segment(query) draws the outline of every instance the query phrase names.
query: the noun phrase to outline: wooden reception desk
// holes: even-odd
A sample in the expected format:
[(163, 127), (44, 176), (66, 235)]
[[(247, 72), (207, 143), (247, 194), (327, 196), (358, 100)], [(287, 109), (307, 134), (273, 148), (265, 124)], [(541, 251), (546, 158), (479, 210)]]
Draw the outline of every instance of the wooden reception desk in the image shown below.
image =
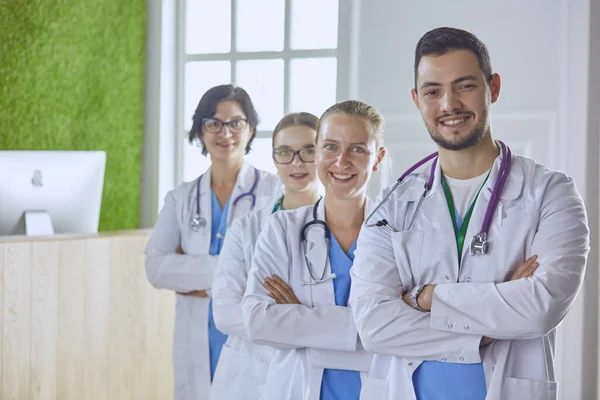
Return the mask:
[(91, 235), (58, 235), (48, 238), (0, 237), (0, 400), (160, 400), (173, 398), (171, 347), (175, 307), (173, 293), (153, 289), (146, 280), (143, 251), (149, 231), (124, 231)]

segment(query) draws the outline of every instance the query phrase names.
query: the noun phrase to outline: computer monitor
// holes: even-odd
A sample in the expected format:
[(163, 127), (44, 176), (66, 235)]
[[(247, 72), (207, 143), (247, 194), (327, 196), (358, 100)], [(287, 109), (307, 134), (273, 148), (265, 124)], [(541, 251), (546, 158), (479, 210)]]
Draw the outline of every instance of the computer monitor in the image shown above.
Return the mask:
[(106, 158), (105, 151), (0, 151), (0, 235), (50, 235), (56, 233), (94, 233), (98, 231)]

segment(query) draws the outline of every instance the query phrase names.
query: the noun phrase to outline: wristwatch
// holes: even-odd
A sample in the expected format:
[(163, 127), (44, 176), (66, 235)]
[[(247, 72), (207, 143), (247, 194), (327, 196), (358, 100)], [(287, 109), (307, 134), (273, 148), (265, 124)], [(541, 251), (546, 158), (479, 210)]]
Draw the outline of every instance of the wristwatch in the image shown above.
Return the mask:
[(413, 288), (410, 292), (409, 299), (410, 297), (410, 304), (412, 308), (418, 311), (423, 312), (428, 312), (430, 311), (424, 309), (419, 306), (418, 301), (417, 302), (418, 297), (423, 290), (424, 289), (424, 285), (417, 285), (417, 286)]

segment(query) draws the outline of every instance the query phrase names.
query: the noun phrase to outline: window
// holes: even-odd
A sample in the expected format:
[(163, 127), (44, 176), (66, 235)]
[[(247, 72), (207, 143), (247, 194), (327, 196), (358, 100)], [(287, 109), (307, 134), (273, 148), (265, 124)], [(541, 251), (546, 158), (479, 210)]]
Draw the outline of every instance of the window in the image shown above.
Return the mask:
[(252, 98), (261, 120), (251, 153), (245, 157), (257, 167), (274, 172), (275, 168), (271, 160), (271, 133), (277, 122), (289, 112), (308, 111), (318, 116), (337, 100), (338, 84), (338, 0), (186, 0), (181, 2), (179, 20), (185, 22), (181, 33), (183, 37), (180, 58), (182, 77), (179, 81), (179, 129), (185, 138), (179, 151), (179, 181), (193, 180), (210, 165), (209, 159), (201, 155), (200, 149), (187, 143), (187, 133), (191, 127), (191, 120), (198, 102), (206, 90), (219, 84), (232, 83), (247, 90)]

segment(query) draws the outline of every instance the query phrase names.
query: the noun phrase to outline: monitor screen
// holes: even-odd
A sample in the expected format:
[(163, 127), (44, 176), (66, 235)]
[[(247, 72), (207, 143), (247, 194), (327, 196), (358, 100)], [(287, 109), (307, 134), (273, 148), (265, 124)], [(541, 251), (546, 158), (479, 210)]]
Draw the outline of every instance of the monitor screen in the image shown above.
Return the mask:
[(44, 216), (49, 217), (52, 233), (96, 233), (98, 229), (106, 159), (106, 153), (102, 151), (0, 151), (0, 235), (30, 235), (49, 234), (44, 225)]

